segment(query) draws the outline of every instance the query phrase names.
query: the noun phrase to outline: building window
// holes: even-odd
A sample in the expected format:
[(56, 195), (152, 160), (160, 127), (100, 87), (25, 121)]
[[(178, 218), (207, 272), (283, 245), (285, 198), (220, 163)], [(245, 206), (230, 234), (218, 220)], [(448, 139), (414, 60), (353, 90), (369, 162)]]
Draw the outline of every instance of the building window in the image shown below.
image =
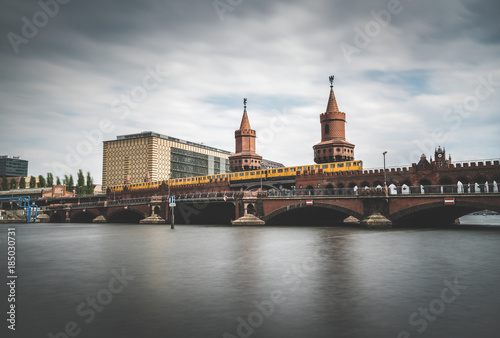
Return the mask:
[(330, 134), (330, 127), (327, 123), (327, 125), (325, 125), (325, 134)]

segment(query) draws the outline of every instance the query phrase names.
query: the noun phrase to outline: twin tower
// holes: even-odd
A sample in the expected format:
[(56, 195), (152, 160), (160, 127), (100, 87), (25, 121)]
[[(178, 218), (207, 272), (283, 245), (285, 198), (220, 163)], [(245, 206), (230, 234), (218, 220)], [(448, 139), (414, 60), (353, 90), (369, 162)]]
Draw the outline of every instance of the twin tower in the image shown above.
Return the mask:
[[(317, 163), (323, 163), (345, 161), (349, 161), (354, 159), (354, 149), (355, 145), (346, 141), (345, 136), (345, 128), (346, 118), (345, 113), (339, 110), (333, 90), (333, 83), (334, 77), (330, 75), (330, 94), (326, 110), (326, 112), (320, 115), (321, 131), (321, 142), (313, 146), (314, 152), (314, 161)], [(262, 156), (258, 155), (255, 150), (255, 145), (256, 131), (251, 129), (247, 113), (246, 106), (247, 99), (245, 97), (244, 102), (244, 110), (240, 128), (235, 131), (236, 150), (234, 154), (229, 157), (231, 172), (257, 170), (261, 168)]]

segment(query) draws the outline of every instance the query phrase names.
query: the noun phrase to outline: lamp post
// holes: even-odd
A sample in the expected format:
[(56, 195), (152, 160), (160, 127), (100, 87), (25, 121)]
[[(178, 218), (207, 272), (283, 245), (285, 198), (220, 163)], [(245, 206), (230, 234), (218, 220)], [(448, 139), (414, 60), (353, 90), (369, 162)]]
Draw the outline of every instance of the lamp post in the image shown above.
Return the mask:
[(386, 160), (385, 156), (387, 153), (387, 151), (385, 151), (383, 152), (384, 168), (384, 189), (387, 194), (387, 184), (386, 167)]

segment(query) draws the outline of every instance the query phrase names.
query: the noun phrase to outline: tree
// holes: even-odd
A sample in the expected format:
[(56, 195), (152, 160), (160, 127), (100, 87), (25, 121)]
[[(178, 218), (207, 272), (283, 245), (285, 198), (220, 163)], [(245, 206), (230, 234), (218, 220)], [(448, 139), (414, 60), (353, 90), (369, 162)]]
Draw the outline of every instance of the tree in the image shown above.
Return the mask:
[(19, 183), (19, 189), (25, 189), (26, 187), (26, 181), (25, 177), (21, 177)]
[(74, 176), (70, 175), (68, 180), (67, 187), (67, 191), (71, 191), (74, 190), (74, 182), (73, 177)]
[(41, 188), (46, 187), (46, 181), (44, 177), (42, 176), (44, 175), (39, 175), (38, 179), (39, 179), (38, 187)]
[(64, 175), (63, 182), (62, 180), (63, 185), (68, 186), (69, 180), (69, 179), (68, 175)]
[(56, 177), (56, 185), (61, 185), (61, 181), (59, 177), (57, 175)]
[(81, 168), (78, 172), (77, 177), (77, 184), (76, 193), (80, 195), (82, 194), (86, 194), (85, 183), (85, 178), (82, 170)]
[(31, 176), (30, 179), (29, 187), (32, 188), (36, 188), (36, 178), (33, 176)]
[(48, 187), (52, 187), (54, 185), (54, 181), (53, 174), (49, 172), (48, 174), (47, 172), (46, 186)]
[(93, 195), (94, 193), (94, 189), (93, 178), (92, 178), (90, 173), (88, 170), (86, 180), (87, 190), (87, 194)]
[(15, 179), (16, 178), (12, 178), (10, 182), (10, 184), (9, 188), (12, 190), (17, 189), (17, 183)]
[(8, 181), (6, 176), (4, 174), (2, 177), (2, 181), (1, 190), (8, 190), (9, 186), (8, 185)]

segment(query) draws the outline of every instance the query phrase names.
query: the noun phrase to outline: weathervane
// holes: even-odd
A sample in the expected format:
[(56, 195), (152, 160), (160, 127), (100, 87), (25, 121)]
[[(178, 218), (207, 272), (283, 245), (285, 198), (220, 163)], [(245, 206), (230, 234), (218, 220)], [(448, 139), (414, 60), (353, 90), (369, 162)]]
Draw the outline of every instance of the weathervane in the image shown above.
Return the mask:
[(329, 78), (330, 84), (331, 82), (331, 87), (333, 87), (334, 75), (331, 75)]
[(247, 98), (245, 98), (243, 99), (244, 107), (246, 109), (247, 102)]

